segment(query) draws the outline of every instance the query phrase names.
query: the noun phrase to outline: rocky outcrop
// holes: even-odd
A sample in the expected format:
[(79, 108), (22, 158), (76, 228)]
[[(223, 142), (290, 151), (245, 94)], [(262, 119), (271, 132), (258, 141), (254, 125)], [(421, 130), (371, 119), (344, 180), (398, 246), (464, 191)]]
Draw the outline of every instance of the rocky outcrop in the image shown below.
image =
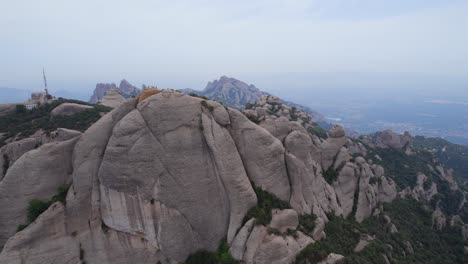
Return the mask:
[(118, 90), (121, 95), (125, 98), (130, 98), (135, 96), (139, 94), (140, 91), (141, 90), (129, 83), (127, 80), (123, 79), (120, 83), (118, 87), (117, 87), (115, 83), (97, 83), (94, 91), (93, 94), (90, 99), (89, 102), (94, 104), (102, 100), (108, 91), (113, 90)]
[[(215, 251), (222, 240), (231, 245), (230, 251), (234, 257), (247, 263), (291, 263), (299, 252), (315, 239), (297, 230), (299, 215), (313, 213), (318, 217), (312, 236), (316, 239), (324, 238), (323, 230), (330, 214), (347, 216), (352, 213), (359, 222), (368, 217), (379, 203), (391, 201), (394, 184), (384, 176), (384, 169), (361, 157), (352, 159), (349, 149), (360, 149), (359, 144), (347, 139), (340, 127), (335, 127), (325, 140), (306, 128), (314, 125), (308, 116), (297, 119), (302, 114), (277, 104), (274, 109), (281, 109), (280, 116), (267, 112), (262, 116), (263, 105), (253, 110), (262, 117), (258, 126), (240, 112), (214, 102), (168, 90), (164, 90), (144, 97), (128, 99), (102, 118), (77, 138), (57, 143), (47, 144), (25, 154), (15, 162), (0, 185), (0, 206), (13, 205), (6, 214), (0, 217), (1, 246), (9, 238), (0, 256), (0, 263), (14, 263), (15, 257), (21, 255), (21, 261), (28, 263), (60, 263), (66, 258), (71, 264), (79, 261), (89, 263), (182, 263), (191, 254), (201, 250)], [(249, 209), (258, 203), (253, 186), (259, 187), (290, 203), (291, 209), (273, 211), (272, 221), (264, 226), (255, 224), (255, 219), (243, 220)], [(50, 199), (58, 185), (71, 183), (65, 206), (55, 204), (24, 230), (15, 235), (16, 224), (24, 222), (27, 203), (32, 199)], [(331, 176), (329, 170), (336, 171), (336, 179)], [(274, 103), (265, 99), (271, 107)], [(374, 181), (369, 180), (376, 177), (381, 180)], [(54, 254), (45, 253), (53, 250)]]
[(433, 212), (432, 217), (432, 227), (436, 230), (441, 230), (445, 228), (447, 223), (447, 221), (446, 217), (442, 211), (441, 212), (440, 208), (438, 208)]
[(338, 263), (345, 258), (343, 255), (332, 253), (330, 253), (325, 260), (322, 261), (317, 264), (334, 264)]
[(127, 81), (128, 80), (122, 79), (119, 85), (119, 90), (123, 95), (123, 96), (127, 98), (135, 96), (139, 94), (140, 90), (140, 89), (134, 86)]
[(47, 143), (65, 141), (73, 138), (79, 136), (82, 132), (68, 129), (60, 128), (55, 131), (49, 132), (45, 132), (37, 133), (30, 138), (20, 140), (11, 142), (1, 148), (0, 149), (0, 182), (3, 178), (7, 172), (20, 157), (27, 152), (37, 148), (42, 145)]
[(63, 103), (53, 109), (51, 113), (52, 116), (63, 115), (71, 115), (82, 112), (88, 110), (93, 109), (93, 107), (88, 105), (84, 105), (75, 103)]
[(222, 76), (219, 80), (215, 80), (208, 83), (203, 91), (197, 91), (189, 89), (181, 90), (185, 93), (194, 93), (205, 96), (209, 98), (223, 103), (224, 104), (234, 108), (241, 109), (245, 106), (246, 103), (253, 103), (263, 96), (268, 94), (261, 91), (253, 85), (249, 85), (243, 82), (233, 78)]
[(91, 103), (96, 103), (102, 99), (106, 93), (108, 91), (112, 89), (118, 89), (115, 83), (97, 83), (96, 86), (92, 96), (91, 97), (89, 101)]
[(360, 239), (358, 243), (355, 247), (353, 251), (358, 253), (359, 252), (363, 251), (374, 239), (375, 241), (375, 237), (371, 236), (367, 234), (362, 234)]
[(121, 92), (117, 89), (111, 89), (107, 91), (103, 97), (98, 103), (102, 104), (102, 105), (114, 108), (118, 106), (124, 102), (126, 100), (125, 99), (121, 94)]
[[(234, 241), (241, 241), (245, 243), (241, 245), (236, 244), (235, 250), (231, 250), (234, 258), (245, 263), (260, 263), (264, 264), (273, 263), (279, 264), (286, 263), (292, 263), (297, 254), (308, 245), (314, 242), (311, 238), (298, 231), (297, 230), (295, 236), (271, 234), (266, 226), (259, 225), (253, 227), (247, 239), (244, 238), (247, 237), (243, 231), (248, 230), (246, 226), (243, 227), (241, 232), (239, 232), (240, 238), (236, 237)], [(240, 249), (245, 249), (242, 253)]]
[(412, 189), (409, 187), (405, 188), (404, 190), (399, 193), (400, 197), (406, 198), (407, 197), (412, 197), (413, 199), (429, 202), (431, 201), (432, 197), (438, 193), (437, 187), (437, 183), (431, 182), (429, 186), (427, 188), (426, 186), (428, 182), (428, 178), (425, 174), (421, 173), (417, 174), (416, 186)]
[(372, 147), (386, 148), (401, 149), (405, 147), (412, 142), (412, 138), (408, 131), (401, 135), (400, 135), (395, 132), (391, 130), (383, 130), (385, 131), (380, 131), (365, 137), (364, 136), (364, 141)]
[(2, 209), (2, 214), (0, 214), (0, 245), (3, 245), (10, 236), (14, 235), (18, 225), (27, 223), (27, 207), (30, 200), (37, 199), (47, 201), (57, 193), (57, 189), (62, 186), (66, 186), (71, 183), (72, 161), (73, 148), (77, 140), (77, 138), (61, 142), (50, 143), (28, 152), (20, 157), (7, 172), (4, 178), (0, 183), (0, 206)]

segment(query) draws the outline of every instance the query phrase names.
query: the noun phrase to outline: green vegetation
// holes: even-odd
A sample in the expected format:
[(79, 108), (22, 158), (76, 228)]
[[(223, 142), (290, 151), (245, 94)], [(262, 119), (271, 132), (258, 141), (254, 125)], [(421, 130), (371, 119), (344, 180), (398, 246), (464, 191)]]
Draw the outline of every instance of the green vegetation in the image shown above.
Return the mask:
[(276, 115), (279, 111), (280, 110), (282, 105), (276, 102), (269, 102), (267, 103), (271, 105), (271, 109), (267, 109), (266, 112), (270, 115)]
[(257, 225), (265, 225), (269, 224), (272, 218), (272, 212), (271, 214), (272, 209), (287, 209), (292, 207), (286, 202), (281, 200), (274, 195), (266, 191), (259, 187), (254, 187), (255, 192), (257, 196), (258, 201), (256, 206), (251, 208), (248, 212), (244, 219), (243, 223), (247, 222), (249, 219), (254, 218), (256, 219), (255, 222)]
[(434, 156), (426, 150), (421, 149), (417, 149), (415, 155), (406, 155), (403, 150), (376, 148), (372, 149), (369, 149), (369, 154), (373, 156), (375, 154), (379, 155), (382, 159), (382, 161), (375, 161), (384, 167), (386, 175), (391, 177), (397, 184), (397, 185), (401, 190), (408, 186), (412, 188), (415, 188), (418, 173), (423, 173), (428, 177), (423, 186), (425, 190), (428, 190), (431, 186), (433, 182), (437, 184), (438, 194), (433, 197), (430, 204), (434, 210), (437, 203), (444, 213), (451, 215), (459, 213), (459, 206), (463, 199), (463, 193), (459, 190), (452, 190), (450, 187), (448, 182), (440, 177), (436, 171), (430, 169), (429, 165), (434, 168), (439, 165), (434, 159)]
[(253, 109), (256, 107), (256, 102), (252, 103), (248, 102), (245, 104), (245, 108), (246, 110)]
[(199, 95), (195, 93), (190, 93), (189, 95), (193, 97), (195, 97), (200, 98), (205, 100), (209, 100), (209, 98), (205, 96)]
[(388, 148), (384, 149), (380, 148), (369, 149), (369, 154), (372, 156), (376, 154), (382, 158), (382, 161), (375, 161), (379, 164), (384, 167), (386, 175), (390, 176), (397, 184), (400, 188), (404, 188), (407, 186), (414, 188), (416, 184), (417, 176), (419, 172), (423, 173), (430, 178), (435, 173), (430, 170), (428, 165), (433, 164), (431, 154), (425, 151), (418, 151), (416, 155), (406, 155), (404, 151)]
[(299, 216), (299, 224), (297, 229), (305, 234), (312, 235), (313, 231), (315, 227), (316, 216), (312, 214), (304, 214)]
[(314, 124), (314, 126), (312, 127), (308, 127), (307, 130), (311, 135), (315, 135), (320, 138), (327, 139), (328, 137), (326, 130), (325, 130), (321, 127), (318, 125)]
[(323, 176), (327, 182), (328, 184), (332, 184), (338, 177), (338, 172), (332, 167), (329, 168), (323, 172)]
[(414, 139), (413, 144), (416, 149), (426, 150), (431, 151), (441, 164), (445, 167), (454, 169), (456, 176), (462, 177), (468, 180), (468, 147), (462, 145), (454, 144), (446, 140), (439, 138), (428, 138), (421, 136), (415, 136)]
[(202, 100), (204, 101), (201, 101), (201, 105), (206, 108), (211, 112), (213, 112), (214, 108), (213, 106), (208, 104), (206, 100)]
[[(330, 217), (330, 221), (326, 226), (325, 231), (328, 237), (308, 246), (296, 257), (296, 263), (316, 263), (324, 259), (330, 253), (336, 253), (346, 256), (341, 263), (346, 264), (378, 263), (386, 263), (383, 256), (387, 255), (392, 263), (418, 263), (433, 264), (465, 263), (464, 246), (467, 242), (463, 242), (459, 227), (451, 228), (441, 231), (436, 231), (432, 229), (431, 211), (415, 200), (409, 199), (398, 199), (393, 202), (384, 205), (384, 213), (389, 216), (399, 232), (391, 234), (389, 230), (389, 225), (382, 216), (371, 217), (360, 224), (351, 219), (345, 219), (341, 217)], [(377, 237), (362, 251), (357, 254), (353, 251), (362, 234), (368, 234)], [(405, 246), (405, 241), (409, 242), (415, 251), (412, 255)]]
[(92, 105), (95, 108), (68, 116), (52, 116), (51, 111), (60, 104), (65, 102), (76, 103), (86, 105), (90, 105), (87, 103), (75, 100), (63, 99), (61, 98), (50, 103), (42, 105), (32, 110), (27, 110), (21, 105), (17, 105), (16, 112), (0, 117), (0, 133), (5, 133), (0, 139), (0, 146), (4, 145), (6, 139), (17, 136), (17, 140), (25, 138), (33, 134), (37, 131), (41, 129), (47, 132), (53, 131), (58, 128), (65, 128), (83, 131), (90, 127), (94, 123), (101, 118), (101, 112), (109, 112), (112, 108), (100, 105)]
[(298, 119), (298, 115), (296, 113), (296, 109), (297, 111), (296, 107), (292, 107), (290, 113), (290, 119), (293, 121), (297, 121)]
[(197, 252), (187, 258), (185, 264), (236, 264), (241, 263), (232, 258), (229, 252), (229, 246), (226, 242), (222, 242), (218, 248), (219, 249), (215, 252), (201, 251)]
[(10, 162), (8, 155), (4, 154), (3, 155), (3, 175), (7, 175), (6, 174), (9, 168)]
[(357, 229), (359, 227), (357, 223), (353, 221), (349, 221), (341, 217), (337, 217), (331, 216), (330, 222), (326, 224), (325, 231), (328, 236), (324, 239), (308, 246), (297, 255), (295, 262), (296, 264), (316, 263), (326, 258), (331, 253), (341, 254), (346, 256), (352, 253), (355, 246), (359, 242), (360, 235)]
[(452, 190), (449, 185), (447, 181), (441, 181), (437, 183), (438, 192), (440, 192), (431, 199), (431, 204), (434, 209), (437, 203), (443, 212), (449, 215), (453, 215), (459, 213), (459, 207), (464, 200), (464, 196), (461, 190)]
[(27, 110), (25, 106), (26, 105), (16, 105), (16, 113), (19, 114), (25, 113)]
[(27, 227), (29, 224), (33, 222), (45, 211), (54, 203), (58, 201), (65, 205), (66, 201), (66, 197), (69, 187), (70, 186), (60, 186), (57, 190), (57, 194), (52, 197), (49, 201), (43, 201), (38, 199), (34, 199), (30, 201), (27, 209), (27, 215), (28, 223), (24, 225), (20, 224), (17, 229), (17, 231), (20, 231)]

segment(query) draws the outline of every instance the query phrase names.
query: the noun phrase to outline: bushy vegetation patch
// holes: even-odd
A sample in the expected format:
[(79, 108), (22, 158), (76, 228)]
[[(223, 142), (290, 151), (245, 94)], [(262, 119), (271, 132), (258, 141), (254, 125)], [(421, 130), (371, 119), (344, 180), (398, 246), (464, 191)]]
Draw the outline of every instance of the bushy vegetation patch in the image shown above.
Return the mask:
[(383, 166), (387, 175), (391, 176), (400, 188), (404, 188), (407, 186), (414, 188), (416, 184), (417, 176), (419, 172), (423, 173), (429, 177), (434, 173), (429, 170), (428, 164), (432, 164), (432, 156), (426, 152), (422, 153), (422, 152), (415, 155), (407, 155), (403, 152), (405, 151), (388, 148), (385, 149), (381, 148), (370, 149), (370, 154), (378, 154), (382, 159), (382, 161), (376, 161), (379, 165)]
[(256, 219), (255, 222), (257, 225), (265, 225), (269, 224), (272, 218), (272, 209), (286, 209), (291, 208), (288, 202), (283, 201), (274, 195), (266, 191), (259, 187), (257, 187), (252, 184), (254, 187), (255, 192), (257, 196), (258, 201), (256, 206), (249, 209), (247, 214), (244, 219), (243, 223), (247, 222), (249, 219), (254, 218)]
[(20, 231), (27, 227), (29, 224), (33, 222), (44, 212), (54, 203), (58, 201), (65, 205), (66, 201), (66, 195), (68, 191), (69, 187), (70, 186), (60, 186), (57, 190), (57, 194), (52, 197), (49, 201), (43, 201), (38, 199), (34, 199), (29, 202), (27, 210), (27, 217), (28, 223), (26, 224), (20, 224), (17, 229), (17, 231)]
[(254, 109), (256, 106), (256, 102), (252, 103), (248, 102), (246, 103), (244, 108), (247, 110)]
[(240, 262), (232, 258), (229, 252), (229, 246), (226, 242), (222, 242), (218, 248), (217, 252), (200, 251), (193, 254), (189, 256), (185, 263), (186, 264), (239, 264)]
[(331, 165), (331, 167), (327, 169), (327, 170), (323, 172), (323, 176), (327, 182), (329, 184), (333, 184), (333, 183), (338, 177), (338, 173)]
[(341, 254), (346, 256), (352, 253), (355, 246), (359, 241), (360, 235), (358, 228), (359, 227), (357, 223), (353, 221), (347, 220), (341, 217), (337, 217), (331, 216), (330, 222), (326, 224), (325, 232), (328, 236), (326, 238), (313, 244), (308, 245), (305, 249), (298, 254), (294, 263), (300, 264), (317, 263), (323, 260), (331, 253)]
[(211, 104), (210, 106), (206, 100), (202, 100), (204, 101), (201, 101), (201, 105), (206, 108), (211, 112), (213, 112), (214, 108)]
[[(395, 263), (447, 263), (466, 263), (463, 251), (464, 242), (463, 244), (460, 228), (448, 229), (441, 231), (437, 231), (432, 228), (432, 210), (424, 207), (421, 203), (411, 199), (399, 199), (395, 201), (384, 205), (384, 212), (389, 215), (399, 232), (392, 234), (388, 233), (387, 224), (380, 217), (373, 217), (366, 220), (362, 225), (366, 232), (376, 235), (379, 243), (389, 245), (393, 248), (392, 255)], [(414, 254), (410, 254), (405, 251), (404, 241), (410, 242), (414, 250)], [(366, 250), (361, 254), (361, 258), (365, 258), (366, 254), (370, 254)], [(347, 262), (350, 263), (358, 263), (356, 262)]]
[(199, 95), (195, 93), (190, 93), (189, 95), (193, 97), (195, 97), (200, 98), (205, 100), (209, 100), (209, 98), (205, 96)]
[(312, 214), (304, 214), (299, 216), (299, 221), (298, 230), (308, 235), (312, 235), (313, 231), (315, 227), (316, 216)]
[[(392, 222), (397, 228), (398, 232), (393, 234), (389, 232), (389, 225), (381, 215), (369, 218), (360, 224), (351, 219), (345, 219), (341, 217), (331, 217), (325, 229), (327, 236), (324, 240), (319, 241), (306, 247), (297, 257), (295, 263), (316, 263), (327, 257), (329, 253), (336, 253), (346, 256), (341, 264), (363, 264), (386, 263), (384, 255), (389, 257), (391, 263), (420, 263), (433, 264), (466, 263), (464, 252), (464, 245), (468, 245), (468, 243), (463, 241), (459, 227), (449, 228), (442, 231), (437, 231), (432, 228), (432, 211), (419, 202), (412, 199), (398, 199), (391, 203), (385, 204), (383, 213), (389, 216)], [(363, 251), (357, 253), (353, 251), (362, 234), (368, 234), (376, 237)], [(414, 249), (414, 253), (409, 252), (405, 245), (405, 241), (409, 242)]]
[(41, 129), (47, 132), (55, 130), (58, 128), (65, 128), (83, 131), (90, 127), (94, 123), (101, 118), (101, 113), (108, 112), (112, 109), (101, 105), (92, 105), (94, 108), (82, 112), (67, 116), (52, 116), (51, 112), (54, 108), (63, 103), (76, 103), (85, 105), (89, 105), (91, 104), (75, 100), (63, 99), (58, 99), (50, 103), (44, 104), (32, 110), (26, 110), (21, 107), (17, 107), (16, 112), (0, 117), (0, 132), (5, 133), (0, 139), (0, 146), (3, 146), (5, 140), (16, 136), (20, 139), (26, 138)]
[(297, 121), (298, 119), (298, 115), (296, 113), (296, 109), (297, 111), (296, 107), (292, 107), (290, 113), (290, 119), (293, 121)]
[(3, 166), (2, 171), (3, 169), (3, 175), (5, 176), (9, 168), (10, 162), (9, 158), (7, 154), (3, 154)]
[(328, 137), (326, 130), (325, 130), (321, 127), (319, 125), (315, 125), (313, 126), (309, 126), (307, 129), (307, 130), (311, 135), (315, 135), (320, 138), (325, 139), (329, 138)]

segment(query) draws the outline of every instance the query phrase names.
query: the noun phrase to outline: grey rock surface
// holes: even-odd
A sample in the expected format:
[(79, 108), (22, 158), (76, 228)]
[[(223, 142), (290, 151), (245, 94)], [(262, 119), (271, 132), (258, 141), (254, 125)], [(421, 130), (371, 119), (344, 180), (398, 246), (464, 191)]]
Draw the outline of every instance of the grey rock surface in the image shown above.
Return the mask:
[(51, 115), (53, 116), (62, 115), (71, 115), (82, 112), (88, 110), (93, 109), (93, 107), (88, 105), (84, 105), (75, 103), (62, 103), (56, 107), (51, 111)]

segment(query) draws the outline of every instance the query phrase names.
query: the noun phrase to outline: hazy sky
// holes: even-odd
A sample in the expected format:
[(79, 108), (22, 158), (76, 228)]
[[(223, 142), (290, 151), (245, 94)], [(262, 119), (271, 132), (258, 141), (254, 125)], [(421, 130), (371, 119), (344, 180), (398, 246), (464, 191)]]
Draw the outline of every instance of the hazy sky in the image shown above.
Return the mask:
[(41, 85), (41, 72), (44, 65), (51, 83), (65, 85), (74, 82), (88, 83), (118, 81), (124, 77), (137, 84), (152, 83), (200, 88), (201, 84), (220, 75), (241, 76), (246, 74), (328, 72), (390, 72), (419, 73), (463, 77), (468, 75), (468, 1), (455, 0), (268, 0), (207, 1), (183, 0), (158, 1), (154, 0), (87, 0), (75, 1), (53, 0), (0, 0), (0, 87), (27, 88)]

